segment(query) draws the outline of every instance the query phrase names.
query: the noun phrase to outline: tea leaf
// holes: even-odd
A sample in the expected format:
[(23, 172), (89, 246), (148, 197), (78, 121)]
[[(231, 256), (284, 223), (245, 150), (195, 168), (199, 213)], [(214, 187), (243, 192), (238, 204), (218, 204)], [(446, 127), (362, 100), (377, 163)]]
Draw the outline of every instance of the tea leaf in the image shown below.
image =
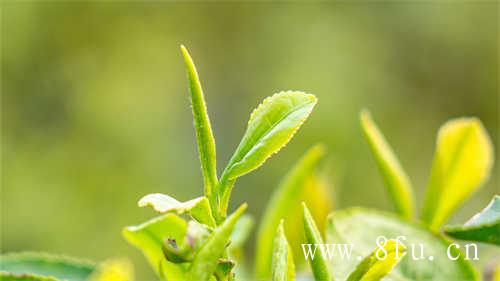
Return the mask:
[[(305, 203), (302, 203), (303, 207), (303, 219), (305, 238), (306, 243), (315, 245), (318, 244), (324, 244), (323, 240), (319, 231)], [(332, 281), (333, 279), (331, 275), (329, 270), (328, 263), (321, 254), (312, 259), (309, 259), (309, 261), (314, 277), (316, 281)]]
[[(73, 258), (62, 256), (43, 253), (37, 253), (27, 252), (25, 253), (14, 253), (0, 256), (0, 270), (11, 275), (8, 278), (14, 278), (12, 275), (22, 275), (27, 274), (30, 278), (34, 278), (49, 277), (63, 280), (80, 281), (86, 280), (92, 273), (96, 267), (94, 263)], [(11, 279), (14, 280), (24, 280), (22, 279)]]
[(256, 273), (259, 278), (264, 279), (269, 277), (271, 273), (271, 263), (273, 247), (273, 242), (272, 238), (282, 218), (286, 217), (291, 211), (300, 207), (300, 202), (304, 192), (304, 188), (308, 185), (304, 184), (308, 178), (312, 174), (318, 163), (325, 153), (324, 147), (320, 145), (316, 145), (307, 151), (305, 155), (301, 158), (287, 174), (271, 197), (264, 213), (262, 221), (259, 227), (257, 235), (256, 256)]
[(272, 263), (273, 272), (272, 273), (272, 281), (288, 281), (295, 280), (295, 269), (293, 259), (292, 252), (286, 238), (283, 225), (283, 219), (278, 226), (274, 240), (273, 254)]
[(437, 140), (436, 150), (423, 208), (422, 213), (422, 219), (429, 227), (432, 231), (437, 231), (441, 225), (445, 222), (456, 208), (486, 181), (490, 173), (493, 162), (493, 149), (490, 138), (481, 123), (477, 118), (460, 118), (449, 121), (440, 128)]
[(273, 154), (278, 152), (282, 147), (286, 145), (310, 114), (317, 101), (316, 97), (313, 95), (295, 91), (279, 92), (265, 99), (252, 113), (249, 120), (246, 131), (241, 141), (222, 174), (218, 192), (220, 196), (221, 200), (219, 208), (220, 216), (223, 216), (227, 208), (232, 187), (236, 178), (241, 176), (259, 167)]
[(184, 46), (181, 46), (181, 50), (184, 57), (188, 75), (190, 95), (196, 133), (201, 164), (205, 187), (205, 193), (209, 199), (214, 189), (218, 183), (216, 172), (216, 147), (206, 107), (203, 93), (201, 85), (195, 65), (187, 50)]
[(142, 251), (157, 274), (161, 277), (165, 274), (169, 281), (182, 281), (186, 280), (184, 275), (186, 268), (184, 265), (172, 263), (166, 260), (163, 254), (162, 247), (165, 239), (168, 238), (174, 239), (180, 241), (185, 237), (187, 229), (187, 223), (182, 219), (176, 215), (172, 214), (167, 214), (152, 219), (140, 225), (127, 227), (123, 230), (123, 234), (127, 241)]
[(46, 277), (29, 274), (25, 274), (19, 275), (14, 274), (5, 272), (0, 272), (0, 280), (5, 281), (60, 281), (60, 279), (58, 279), (51, 277)]
[(189, 213), (194, 219), (203, 224), (205, 224), (211, 227), (215, 227), (215, 221), (212, 215), (210, 205), (206, 197), (200, 197), (184, 202), (180, 202), (170, 196), (158, 193), (149, 194), (140, 199), (138, 203), (138, 207), (144, 207), (149, 206), (153, 208), (156, 212), (163, 213), (174, 212), (178, 214)]
[[(360, 208), (351, 208), (340, 211), (334, 212), (329, 216), (327, 226), (327, 243), (348, 244), (353, 244), (350, 258), (342, 257), (340, 252), (335, 250), (330, 259), (333, 264), (335, 278), (339, 280), (345, 280), (349, 274), (356, 267), (357, 257), (363, 257), (369, 255), (376, 246), (377, 239), (380, 235), (388, 239), (398, 239), (408, 245), (415, 244), (414, 257), (410, 254), (401, 259), (400, 264), (384, 277), (384, 281), (415, 280), (465, 280), (469, 281), (480, 280), (473, 266), (469, 261), (465, 260), (462, 253), (454, 247), (450, 247), (450, 256), (459, 258), (453, 261), (446, 255), (450, 243), (439, 235), (431, 232), (423, 226), (408, 222), (393, 214)], [(420, 256), (420, 243), (424, 249), (424, 258), (417, 260)], [(433, 259), (429, 260), (431, 255)]]
[(294, 134), (308, 117), (317, 101), (314, 95), (308, 94), (301, 92), (288, 91), (286, 92), (281, 92), (265, 99), (252, 113), (245, 133), (240, 143), (225, 169), (223, 177), (227, 177), (227, 179), (234, 179), (243, 175), (259, 167), (273, 154), (279, 151), (283, 146), (287, 144)]
[(247, 207), (247, 205), (243, 204), (229, 217), (219, 226), (217, 227), (209, 237), (196, 255), (189, 269), (187, 281), (188, 280), (207, 281), (215, 273), (219, 259), (223, 254), (229, 241), (230, 236), (236, 223)]
[(384, 245), (374, 251), (368, 256), (363, 259), (357, 266), (355, 270), (351, 273), (346, 281), (379, 281), (391, 271), (404, 255), (406, 251), (406, 247), (402, 244), (393, 240), (388, 240)]
[(376, 162), (385, 182), (385, 185), (398, 213), (404, 218), (409, 219), (414, 216), (414, 201), (413, 190), (409, 178), (402, 167), (395, 154), (375, 123), (372, 119), (370, 113), (364, 110), (361, 114), (361, 123), (364, 134), (369, 144), (371, 150), (376, 160)]
[(495, 196), (488, 205), (488, 206), (479, 213), (474, 216), (462, 226), (449, 226), (445, 227), (445, 233), (450, 236), (457, 239), (474, 241), (494, 244), (500, 246), (500, 195), (495, 195)]

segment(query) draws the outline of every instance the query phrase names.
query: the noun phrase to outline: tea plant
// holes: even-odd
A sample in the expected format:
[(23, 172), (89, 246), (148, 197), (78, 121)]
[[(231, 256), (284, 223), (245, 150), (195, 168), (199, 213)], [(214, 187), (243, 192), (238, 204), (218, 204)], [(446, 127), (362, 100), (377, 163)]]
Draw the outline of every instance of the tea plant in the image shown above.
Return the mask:
[[(183, 202), (168, 195), (157, 193), (146, 195), (137, 202), (140, 207), (150, 207), (161, 215), (139, 225), (126, 227), (122, 233), (127, 241), (141, 250), (160, 279), (171, 281), (194, 280), (198, 281), (263, 280), (283, 281), (296, 279), (296, 271), (305, 272), (304, 280), (328, 281), (339, 280), (353, 281), (400, 280), (480, 280), (479, 274), (457, 248), (451, 248), (451, 254), (458, 258), (451, 261), (446, 255), (451, 242), (449, 237), (500, 245), (500, 197), (496, 196), (486, 208), (462, 226), (446, 226), (442, 235), (441, 228), (453, 212), (487, 180), (493, 163), (493, 148), (486, 132), (477, 118), (460, 118), (449, 121), (439, 130), (429, 183), (420, 217), (418, 219), (411, 181), (385, 138), (367, 111), (361, 112), (361, 126), (395, 209), (395, 214), (361, 208), (351, 208), (330, 213), (329, 194), (318, 165), (324, 155), (324, 146), (314, 145), (290, 170), (273, 193), (257, 230), (255, 268), (254, 277), (241, 251), (253, 227), (253, 218), (245, 213), (246, 202), (228, 215), (231, 194), (238, 178), (258, 168), (272, 155), (286, 145), (310, 114), (317, 102), (315, 96), (297, 91), (280, 92), (266, 99), (251, 113), (244, 136), (219, 177), (216, 165), (216, 147), (200, 81), (193, 61), (185, 48), (181, 47), (188, 74), (189, 90), (204, 187), (202, 196)], [(63, 257), (40, 254), (11, 254), (0, 257), (0, 280), (55, 281), (59, 280), (122, 281), (132, 280), (131, 268), (126, 261), (114, 260), (98, 264)], [(300, 247), (300, 243), (315, 245), (329, 243), (354, 243), (352, 253), (359, 258), (342, 259), (336, 250), (331, 259), (318, 254), (306, 261)], [(409, 244), (425, 244), (425, 257), (420, 260), (410, 259)], [(379, 247), (374, 247), (378, 236), (390, 238)], [(404, 244), (396, 240), (400, 236), (406, 236)], [(386, 255), (385, 259), (378, 258), (381, 254)]]

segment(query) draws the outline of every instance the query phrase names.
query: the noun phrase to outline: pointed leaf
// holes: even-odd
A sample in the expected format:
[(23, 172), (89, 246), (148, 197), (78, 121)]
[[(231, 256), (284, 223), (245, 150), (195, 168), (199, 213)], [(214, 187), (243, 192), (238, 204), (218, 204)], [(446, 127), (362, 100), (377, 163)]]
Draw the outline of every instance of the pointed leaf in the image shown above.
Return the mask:
[(199, 222), (207, 225), (211, 227), (215, 227), (215, 222), (213, 218), (210, 206), (207, 197), (200, 197), (184, 202), (180, 202), (173, 198), (167, 195), (158, 193), (153, 194), (149, 194), (140, 199), (138, 203), (138, 207), (144, 207), (149, 206), (153, 208), (156, 212), (163, 213), (174, 212), (178, 214), (189, 213), (193, 218)]
[(25, 253), (14, 253), (0, 256), (0, 271), (6, 272), (15, 275), (21, 275), (26, 274), (35, 276), (32, 278), (45, 277), (51, 277), (62, 280), (81, 281), (86, 280), (96, 268), (95, 264), (91, 262), (68, 257), (43, 253), (37, 253), (27, 252)]
[(378, 248), (360, 262), (354, 271), (348, 277), (347, 281), (378, 281), (385, 276), (392, 270), (405, 254), (407, 248), (402, 244), (393, 240), (389, 240), (380, 248)]
[(484, 183), (489, 176), (493, 162), (493, 149), (491, 141), (486, 131), (478, 118), (460, 118), (449, 121), (440, 128), (436, 146), (436, 150), (423, 208), (422, 213), (422, 220), (429, 225), (430, 229), (437, 231), (442, 224), (445, 223), (454, 210), (477, 189)]
[(196, 255), (189, 269), (187, 281), (188, 280), (207, 281), (216, 271), (219, 259), (224, 253), (235, 224), (246, 209), (247, 205), (243, 204), (229, 217), (223, 223), (223, 224), (216, 228), (204, 244)]
[(383, 177), (386, 187), (397, 212), (404, 218), (409, 219), (414, 216), (414, 209), (415, 207), (413, 191), (409, 178), (402, 167), (397, 157), (386, 140), (384, 136), (380, 131), (368, 112), (365, 111), (361, 113), (361, 123), (364, 134), (377, 163), (379, 170)]
[[(450, 247), (450, 255), (459, 259), (451, 260), (447, 254), (450, 242), (439, 235), (431, 232), (423, 226), (406, 221), (390, 213), (358, 208), (350, 208), (332, 213), (328, 219), (326, 237), (326, 243), (347, 244), (353, 244), (350, 258), (340, 256), (339, 250), (337, 248), (329, 259), (333, 264), (335, 279), (340, 280), (346, 280), (349, 274), (355, 269), (359, 258), (367, 256), (377, 247), (377, 237), (382, 236), (388, 239), (396, 239), (402, 235), (406, 239), (399, 239), (407, 245), (415, 244), (415, 250), (410, 250), (406, 256), (401, 259), (400, 264), (385, 276), (384, 281), (415, 280), (465, 280), (470, 281), (479, 280), (478, 274), (471, 263), (464, 259), (464, 254), (454, 247)], [(420, 256), (420, 244), (423, 244), (424, 258), (417, 260)], [(414, 252), (415, 258), (410, 253)]]
[(163, 254), (162, 247), (164, 240), (168, 238), (180, 241), (185, 237), (187, 229), (187, 225), (185, 221), (179, 217), (173, 214), (168, 214), (154, 218), (140, 225), (127, 227), (123, 230), (123, 234), (127, 241), (142, 251), (147, 258), (153, 268), (161, 278), (165, 274), (169, 281), (181, 281), (185, 280), (184, 274), (186, 270), (185, 266), (172, 263), (166, 260)]
[(317, 101), (314, 95), (308, 94), (301, 92), (288, 91), (286, 92), (281, 92), (265, 99), (252, 113), (245, 134), (235, 152), (229, 162), (224, 172), (223, 178), (234, 179), (243, 175), (257, 168), (263, 164), (268, 157), (277, 152), (285, 145), (287, 144), (294, 134), (308, 117)]
[(273, 271), (272, 274), (272, 281), (288, 281), (295, 280), (295, 269), (293, 260), (293, 256), (289, 245), (286, 238), (284, 230), (283, 221), (281, 221), (277, 229), (274, 241), (272, 264)]
[(188, 75), (190, 95), (195, 127), (202, 170), (205, 186), (205, 194), (210, 198), (213, 188), (217, 187), (216, 164), (216, 147), (208, 115), (201, 85), (195, 65), (187, 50), (184, 46), (181, 46), (181, 50), (184, 57)]
[(273, 194), (267, 205), (262, 221), (259, 227), (257, 235), (256, 256), (256, 273), (259, 279), (269, 278), (271, 274), (271, 263), (273, 247), (273, 240), (274, 234), (282, 218), (287, 218), (289, 214), (300, 207), (300, 203), (306, 187), (306, 182), (313, 172), (325, 152), (324, 147), (320, 145), (316, 145), (306, 152), (306, 153), (294, 166), (288, 173)]
[(481, 242), (494, 244), (500, 246), (500, 196), (496, 195), (491, 201), (486, 208), (485, 208), (479, 213), (474, 216), (462, 226), (461, 225), (455, 226), (447, 226), (445, 229), (446, 234), (454, 238), (465, 240)]
[[(303, 207), (303, 219), (305, 238), (305, 243), (314, 245), (317, 244), (324, 244), (323, 240), (311, 214), (308, 209), (305, 203), (302, 203)], [(318, 255), (313, 259), (309, 259), (309, 263), (311, 267), (314, 277), (316, 281), (332, 281), (333, 279), (330, 273), (328, 263), (322, 255)]]

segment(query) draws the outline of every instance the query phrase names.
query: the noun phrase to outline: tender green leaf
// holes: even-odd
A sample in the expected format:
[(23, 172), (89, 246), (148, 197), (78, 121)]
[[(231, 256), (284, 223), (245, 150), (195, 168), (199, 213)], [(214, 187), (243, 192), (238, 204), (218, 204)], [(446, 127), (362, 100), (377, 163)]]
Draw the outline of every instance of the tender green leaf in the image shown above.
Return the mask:
[(437, 140), (435, 155), (431, 172), (430, 178), (422, 212), (422, 220), (434, 231), (438, 231), (439, 227), (446, 221), (455, 209), (477, 189), (484, 183), (489, 176), (493, 162), (493, 149), (490, 138), (481, 123), (477, 118), (460, 118), (449, 121), (440, 128)]
[(288, 281), (295, 280), (295, 269), (292, 252), (286, 238), (283, 223), (283, 219), (278, 226), (274, 240), (273, 254), (272, 261), (272, 281)]
[(29, 274), (25, 274), (19, 275), (14, 274), (5, 272), (0, 272), (0, 280), (3, 281), (60, 281), (60, 279), (58, 279), (51, 277), (46, 277)]
[(139, 225), (126, 227), (123, 232), (124, 237), (128, 240), (128, 242), (140, 249), (147, 258), (151, 265), (160, 277), (166, 275), (169, 281), (182, 281), (186, 280), (184, 275), (186, 268), (184, 265), (171, 263), (165, 259), (162, 249), (162, 245), (167, 238), (173, 239), (180, 241), (185, 237), (187, 229), (187, 223), (182, 219), (176, 215), (172, 214), (167, 214), (155, 218)]
[(287, 218), (289, 214), (295, 210), (300, 208), (300, 204), (304, 191), (307, 186), (305, 181), (311, 176), (319, 161), (324, 156), (324, 146), (318, 145), (311, 148), (297, 163), (288, 173), (273, 194), (264, 212), (262, 221), (259, 227), (257, 235), (256, 256), (256, 273), (258, 278), (265, 279), (271, 277), (271, 263), (273, 248), (273, 240), (274, 234), (282, 218)]
[[(399, 217), (389, 213), (357, 208), (352, 208), (332, 213), (329, 217), (327, 225), (327, 243), (353, 243), (351, 258), (341, 258), (338, 251), (334, 252), (330, 259), (333, 264), (335, 278), (344, 281), (357, 265), (357, 257), (363, 257), (369, 255), (376, 246), (377, 238), (383, 236), (388, 239), (395, 239), (399, 236), (405, 236), (407, 240), (399, 239), (407, 245), (415, 244), (415, 257), (420, 258), (420, 244), (424, 244), (424, 259), (415, 261), (410, 253), (401, 259), (400, 264), (396, 267), (385, 277), (383, 281), (416, 280), (452, 280), (469, 281), (480, 280), (471, 263), (464, 259), (462, 253), (454, 247), (450, 247), (450, 254), (454, 257), (460, 254), (459, 258), (455, 261), (448, 258), (447, 253), (449, 242), (437, 234), (428, 231), (425, 227), (405, 221)], [(433, 256), (433, 261), (429, 260), (429, 256)]]
[[(307, 207), (305, 203), (303, 203), (303, 219), (305, 238), (305, 242), (308, 244), (324, 244), (323, 240), (319, 231), (310, 212)], [(332, 281), (333, 279), (330, 273), (328, 262), (324, 258), (323, 256), (319, 255), (313, 259), (309, 259), (309, 261), (314, 277), (316, 281)]]
[(223, 175), (229, 179), (234, 179), (243, 175), (257, 168), (263, 164), (268, 157), (277, 152), (285, 145), (287, 144), (294, 134), (308, 117), (317, 101), (314, 95), (308, 94), (301, 92), (288, 91), (286, 92), (281, 92), (265, 99), (252, 113), (245, 134), (227, 166)]
[(0, 271), (6, 272), (16, 275), (21, 275), (23, 274), (34, 275), (29, 278), (52, 277), (63, 280), (75, 281), (86, 280), (92, 273), (96, 267), (94, 263), (73, 258), (62, 256), (43, 253), (34, 253), (29, 252), (25, 253), (14, 253), (0, 256)]
[(495, 196), (488, 205), (488, 206), (479, 213), (475, 215), (463, 225), (453, 226), (447, 226), (445, 229), (446, 234), (454, 238), (465, 240), (475, 241), (494, 244), (500, 246), (500, 195), (495, 195)]
[(238, 260), (242, 258), (242, 250), (245, 243), (248, 239), (253, 229), (254, 223), (254, 219), (249, 215), (243, 215), (237, 222), (232, 233), (231, 232), (230, 240), (231, 242), (228, 248), (231, 257)]
[(208, 116), (203, 93), (196, 68), (193, 61), (185, 47), (181, 45), (181, 50), (184, 57), (188, 75), (190, 95), (198, 145), (202, 170), (205, 186), (205, 194), (211, 199), (212, 190), (217, 186), (218, 182), (216, 172), (216, 147), (214, 138), (212, 133), (210, 121)]
[(98, 269), (93, 273), (89, 280), (90, 281), (133, 281), (134, 279), (133, 266), (129, 260), (121, 258), (123, 259), (113, 259), (107, 260), (99, 265)]
[(229, 201), (231, 190), (237, 177), (239, 177), (261, 166), (271, 155), (278, 152), (281, 148), (287, 144), (309, 115), (317, 102), (317, 98), (313, 95), (295, 91), (287, 91), (278, 93), (265, 99), (252, 113), (245, 133), (235, 152), (231, 158), (222, 175), (218, 191), (220, 198), (218, 217), (224, 217)]
[(207, 281), (216, 271), (219, 259), (224, 253), (235, 224), (246, 209), (247, 205), (243, 204), (229, 217), (221, 225), (215, 229), (196, 255), (189, 269), (187, 281), (188, 280)]
[(363, 259), (357, 266), (355, 270), (348, 277), (347, 281), (378, 281), (389, 273), (396, 265), (404, 255), (406, 251), (406, 247), (402, 244), (394, 240), (388, 240), (385, 244), (380, 246), (368, 256)]
[(206, 197), (200, 197), (184, 202), (180, 202), (173, 198), (167, 195), (158, 193), (149, 194), (140, 199), (138, 203), (138, 207), (144, 207), (149, 206), (153, 208), (156, 212), (163, 213), (174, 212), (178, 214), (189, 213), (193, 218), (199, 222), (207, 225), (211, 227), (215, 227), (215, 221), (212, 215), (210, 205)]
[(376, 162), (385, 182), (388, 192), (397, 211), (402, 217), (409, 219), (413, 217), (415, 205), (413, 191), (409, 178), (402, 167), (397, 157), (386, 140), (384, 136), (372, 119), (370, 113), (364, 110), (361, 114), (361, 123), (364, 134), (369, 144), (371, 150), (376, 160)]

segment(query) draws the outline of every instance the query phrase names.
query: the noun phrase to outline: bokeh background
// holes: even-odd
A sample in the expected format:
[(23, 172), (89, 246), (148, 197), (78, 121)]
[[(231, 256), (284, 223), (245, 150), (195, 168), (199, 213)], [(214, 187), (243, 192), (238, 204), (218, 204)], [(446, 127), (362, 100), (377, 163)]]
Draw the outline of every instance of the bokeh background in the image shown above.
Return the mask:
[[(269, 3), (161, 2), (5, 1), (1, 3), (2, 133), (1, 251), (40, 250), (99, 260), (116, 256), (130, 256), (140, 280), (153, 276), (140, 252), (125, 243), (121, 235), (123, 226), (142, 222), (154, 215), (151, 210), (136, 208), (137, 199), (148, 192), (164, 192), (184, 201), (202, 193), (202, 186), (184, 68), (178, 45), (185, 44), (194, 58), (201, 76), (217, 143), (219, 168), (227, 161), (242, 136), (251, 110), (265, 97), (280, 90), (299, 89), (316, 94), (320, 102), (311, 117), (287, 147), (256, 172), (242, 178), (233, 192), (233, 206), (247, 200), (250, 214), (260, 215), (273, 189), (287, 170), (306, 149), (317, 142), (325, 143), (329, 151), (326, 169), (332, 185), (332, 198), (336, 208), (360, 205), (387, 210), (392, 210), (371, 155), (361, 133), (358, 116), (361, 109), (369, 108), (412, 178), (420, 204), (424, 192), (432, 159), (436, 131), (447, 119), (460, 116), (477, 116), (482, 120), (498, 150), (498, 1), (467, 2), (407, 2)], [(451, 221), (462, 222), (487, 203), (499, 189), (498, 164), (491, 180), (457, 212)], [(254, 254), (250, 242), (248, 256)]]

